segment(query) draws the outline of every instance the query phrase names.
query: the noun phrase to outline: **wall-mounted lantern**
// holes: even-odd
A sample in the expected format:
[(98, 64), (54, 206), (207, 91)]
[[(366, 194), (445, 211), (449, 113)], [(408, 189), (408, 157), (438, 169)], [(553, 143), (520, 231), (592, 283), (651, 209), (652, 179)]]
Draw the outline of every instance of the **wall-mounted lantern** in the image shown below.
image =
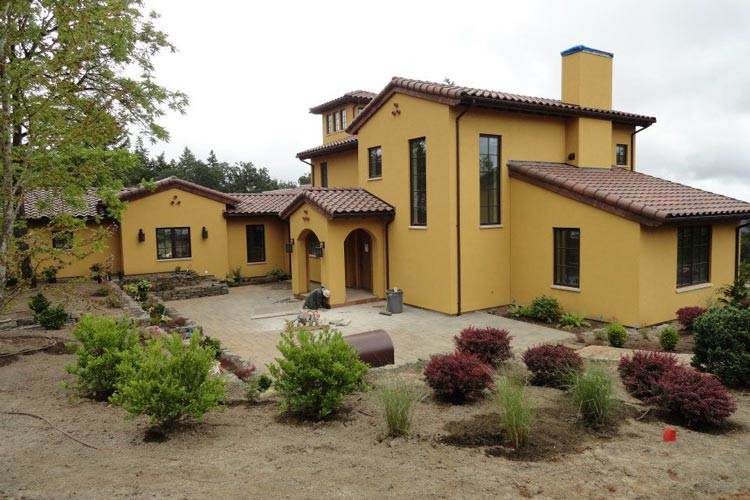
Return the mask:
[(202, 233), (201, 231), (202, 239), (204, 239), (204, 240), (208, 238), (208, 231), (206, 227), (204, 227), (206, 226), (202, 227)]
[(291, 254), (293, 251), (294, 244), (294, 240), (293, 239), (289, 239), (287, 243), (285, 243), (285, 251), (286, 253)]
[(139, 229), (138, 234), (138, 241), (141, 242), (145, 242), (145, 234), (143, 230), (141, 229)]
[(317, 244), (314, 251), (315, 255), (315, 257), (322, 258), (324, 253), (325, 243), (324, 241), (320, 241), (318, 246)]

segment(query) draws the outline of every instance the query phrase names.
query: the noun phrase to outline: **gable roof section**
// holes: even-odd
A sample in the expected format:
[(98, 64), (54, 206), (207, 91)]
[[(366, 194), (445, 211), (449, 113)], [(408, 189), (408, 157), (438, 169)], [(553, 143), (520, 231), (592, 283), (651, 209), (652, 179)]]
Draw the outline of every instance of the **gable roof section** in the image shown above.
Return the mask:
[(342, 96), (319, 105), (310, 108), (309, 112), (313, 114), (320, 114), (324, 112), (337, 107), (341, 105), (350, 103), (357, 104), (368, 104), (377, 95), (371, 92), (363, 90), (354, 90), (346, 93)]
[(452, 106), (460, 104), (474, 105), (508, 111), (524, 112), (567, 117), (587, 117), (612, 120), (614, 122), (640, 126), (646, 126), (656, 122), (656, 118), (648, 116), (613, 110), (590, 108), (553, 99), (527, 96), (497, 91), (451, 85), (397, 77), (393, 77), (389, 83), (353, 121), (345, 131), (354, 135), (368, 119), (395, 93), (400, 93), (431, 100)]
[(298, 153), (296, 157), (300, 159), (310, 159), (350, 150), (356, 150), (358, 145), (358, 140), (356, 136), (349, 136), (342, 139), (331, 142), (326, 144), (320, 145)]
[(608, 168), (581, 168), (562, 163), (548, 163), (524, 161), (508, 161), (510, 176), (595, 207), (648, 226), (659, 226), (665, 224), (696, 221), (711, 221), (725, 219), (742, 219), (750, 216), (750, 203), (705, 191), (656, 177), (618, 167)]
[(252, 215), (271, 215), (278, 216), (295, 198), (302, 189), (285, 189), (278, 192), (251, 193), (237, 194), (232, 195), (239, 199), (239, 203), (225, 211), (225, 217), (236, 217)]
[(151, 189), (144, 187), (129, 188), (122, 191), (119, 196), (122, 201), (131, 201), (146, 197), (159, 192), (174, 188), (194, 194), (228, 205), (236, 205), (240, 200), (234, 196), (224, 193), (193, 183), (172, 176), (160, 180), (155, 183), (156, 189)]
[(49, 219), (62, 213), (68, 213), (74, 217), (81, 218), (92, 219), (96, 217), (106, 217), (106, 210), (95, 190), (90, 190), (80, 198), (83, 203), (81, 207), (74, 207), (65, 201), (59, 192), (51, 189), (38, 189), (27, 192), (23, 198), (23, 213), (25, 218), (30, 219)]
[(305, 203), (309, 203), (330, 219), (367, 216), (392, 216), (396, 213), (394, 207), (372, 194), (361, 188), (311, 188), (301, 191), (279, 215), (282, 218), (286, 219)]

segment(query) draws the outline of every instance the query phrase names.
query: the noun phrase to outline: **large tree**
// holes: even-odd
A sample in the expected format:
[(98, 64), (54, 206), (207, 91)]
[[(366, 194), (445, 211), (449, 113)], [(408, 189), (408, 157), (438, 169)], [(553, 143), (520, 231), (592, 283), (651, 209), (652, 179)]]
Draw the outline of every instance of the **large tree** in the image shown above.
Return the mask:
[[(167, 139), (167, 131), (155, 121), (168, 109), (182, 111), (187, 103), (186, 95), (159, 86), (153, 79), (152, 57), (164, 50), (174, 50), (164, 33), (154, 27), (155, 14), (145, 14), (143, 0), (0, 0), (0, 148), (2, 175), (0, 191), (0, 304), (4, 298), (6, 278), (13, 264), (10, 254), (25, 246), (17, 239), (22, 232), (22, 195), (30, 189), (50, 189), (50, 197), (60, 198), (71, 206), (80, 204), (79, 197), (93, 186), (109, 204), (110, 215), (117, 219), (119, 206), (114, 195), (123, 172), (138, 161), (124, 146), (128, 133), (137, 129), (151, 140)], [(81, 221), (60, 218), (59, 225), (73, 225)]]

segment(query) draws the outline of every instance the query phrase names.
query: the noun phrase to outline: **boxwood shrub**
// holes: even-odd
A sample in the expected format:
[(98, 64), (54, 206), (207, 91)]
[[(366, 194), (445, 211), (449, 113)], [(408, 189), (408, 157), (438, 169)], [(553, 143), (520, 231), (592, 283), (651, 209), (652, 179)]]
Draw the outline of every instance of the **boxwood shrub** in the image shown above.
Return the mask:
[(710, 309), (694, 322), (694, 353), (692, 365), (699, 370), (715, 374), (725, 384), (731, 386), (750, 386), (750, 309), (742, 309), (729, 306)]

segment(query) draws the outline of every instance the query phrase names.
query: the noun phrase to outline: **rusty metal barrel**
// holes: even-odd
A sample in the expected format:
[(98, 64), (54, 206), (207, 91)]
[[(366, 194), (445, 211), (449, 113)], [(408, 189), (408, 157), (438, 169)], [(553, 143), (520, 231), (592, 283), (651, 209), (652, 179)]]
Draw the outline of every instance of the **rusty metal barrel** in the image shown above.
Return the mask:
[(379, 329), (346, 336), (343, 339), (352, 346), (359, 354), (360, 360), (374, 368), (391, 364), (394, 364), (394, 346), (388, 334), (384, 330)]

